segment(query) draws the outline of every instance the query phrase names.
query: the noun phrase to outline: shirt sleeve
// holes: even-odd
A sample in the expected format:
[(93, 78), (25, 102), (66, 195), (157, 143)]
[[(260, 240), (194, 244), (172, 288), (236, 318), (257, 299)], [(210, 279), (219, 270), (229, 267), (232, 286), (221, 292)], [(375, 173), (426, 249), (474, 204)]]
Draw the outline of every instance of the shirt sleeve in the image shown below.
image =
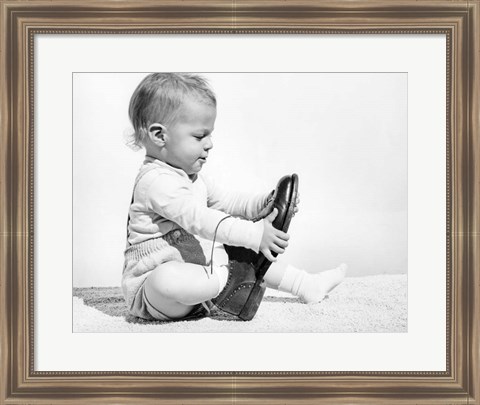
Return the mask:
[[(213, 240), (215, 235), (215, 241), (235, 246), (242, 246), (258, 252), (263, 234), (263, 225), (262, 220), (256, 223), (237, 218), (226, 218), (225, 212), (207, 206), (194, 195), (190, 181), (177, 176), (165, 173), (157, 176), (148, 187), (146, 194), (146, 203), (148, 208), (165, 218), (174, 222), (189, 232), (202, 238)], [(216, 236), (215, 231), (219, 224)]]
[(248, 219), (252, 219), (256, 217), (262, 209), (266, 206), (268, 198), (271, 193), (252, 194), (247, 192), (233, 192), (219, 187), (212, 179), (207, 176), (201, 176), (207, 188), (208, 202), (208, 206), (214, 209), (222, 211), (235, 216), (239, 216)]

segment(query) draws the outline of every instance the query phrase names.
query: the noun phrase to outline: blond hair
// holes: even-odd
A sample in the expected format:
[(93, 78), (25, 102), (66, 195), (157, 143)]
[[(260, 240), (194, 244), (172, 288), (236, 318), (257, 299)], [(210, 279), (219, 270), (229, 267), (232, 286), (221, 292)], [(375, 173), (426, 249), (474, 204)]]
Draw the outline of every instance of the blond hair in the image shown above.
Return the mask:
[(216, 107), (216, 98), (206, 79), (196, 74), (174, 73), (152, 73), (145, 77), (136, 88), (131, 98), (129, 106), (129, 117), (134, 129), (129, 143), (135, 148), (139, 148), (143, 146), (145, 137), (147, 136), (149, 126), (154, 123), (159, 123), (166, 126), (172, 124), (178, 116), (185, 99), (190, 97), (207, 104)]

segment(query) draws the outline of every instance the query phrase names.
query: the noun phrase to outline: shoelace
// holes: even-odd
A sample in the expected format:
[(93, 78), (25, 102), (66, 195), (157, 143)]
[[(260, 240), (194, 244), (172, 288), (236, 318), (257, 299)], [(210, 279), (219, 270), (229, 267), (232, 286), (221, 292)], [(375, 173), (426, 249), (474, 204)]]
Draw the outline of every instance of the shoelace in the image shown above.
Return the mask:
[(210, 268), (210, 274), (213, 274), (213, 257), (215, 242), (219, 226), (222, 222), (228, 218), (232, 217), (230, 214), (219, 221), (215, 229), (212, 245), (211, 253)]
[[(210, 266), (210, 274), (213, 274), (213, 257), (214, 247), (216, 239), (218, 229), (220, 224), (225, 220), (232, 217), (232, 215), (228, 215), (220, 220), (217, 225), (215, 229), (214, 234), (212, 245), (211, 253)], [(265, 206), (269, 206), (267, 205), (274, 200), (275, 196), (275, 190), (273, 190), (269, 196), (266, 203), (265, 202)], [(264, 218), (262, 217), (257, 217), (253, 219), (253, 222), (257, 222), (262, 219)]]

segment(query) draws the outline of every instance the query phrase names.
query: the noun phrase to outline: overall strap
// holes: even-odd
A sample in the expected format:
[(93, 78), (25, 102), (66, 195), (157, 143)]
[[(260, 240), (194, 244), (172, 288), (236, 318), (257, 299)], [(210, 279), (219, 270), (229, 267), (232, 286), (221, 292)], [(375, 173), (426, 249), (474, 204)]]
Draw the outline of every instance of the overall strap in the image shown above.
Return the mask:
[(130, 234), (129, 232), (130, 212), (130, 208), (134, 201), (134, 197), (135, 191), (139, 182), (144, 175), (157, 168), (154, 164), (149, 166), (150, 167), (142, 168), (136, 177), (134, 184), (129, 210), (126, 227), (127, 229), (127, 240), (126, 245), (127, 249), (131, 244), (129, 242), (129, 238)]

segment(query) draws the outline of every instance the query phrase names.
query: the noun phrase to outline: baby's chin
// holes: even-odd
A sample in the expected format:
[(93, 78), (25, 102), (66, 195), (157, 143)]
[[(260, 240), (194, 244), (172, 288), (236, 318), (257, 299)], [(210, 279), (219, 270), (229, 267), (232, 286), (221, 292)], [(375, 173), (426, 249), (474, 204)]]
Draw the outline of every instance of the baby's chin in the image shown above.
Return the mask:
[(202, 169), (202, 167), (201, 167), (197, 169), (194, 169), (187, 171), (186, 172), (189, 177), (195, 177)]

